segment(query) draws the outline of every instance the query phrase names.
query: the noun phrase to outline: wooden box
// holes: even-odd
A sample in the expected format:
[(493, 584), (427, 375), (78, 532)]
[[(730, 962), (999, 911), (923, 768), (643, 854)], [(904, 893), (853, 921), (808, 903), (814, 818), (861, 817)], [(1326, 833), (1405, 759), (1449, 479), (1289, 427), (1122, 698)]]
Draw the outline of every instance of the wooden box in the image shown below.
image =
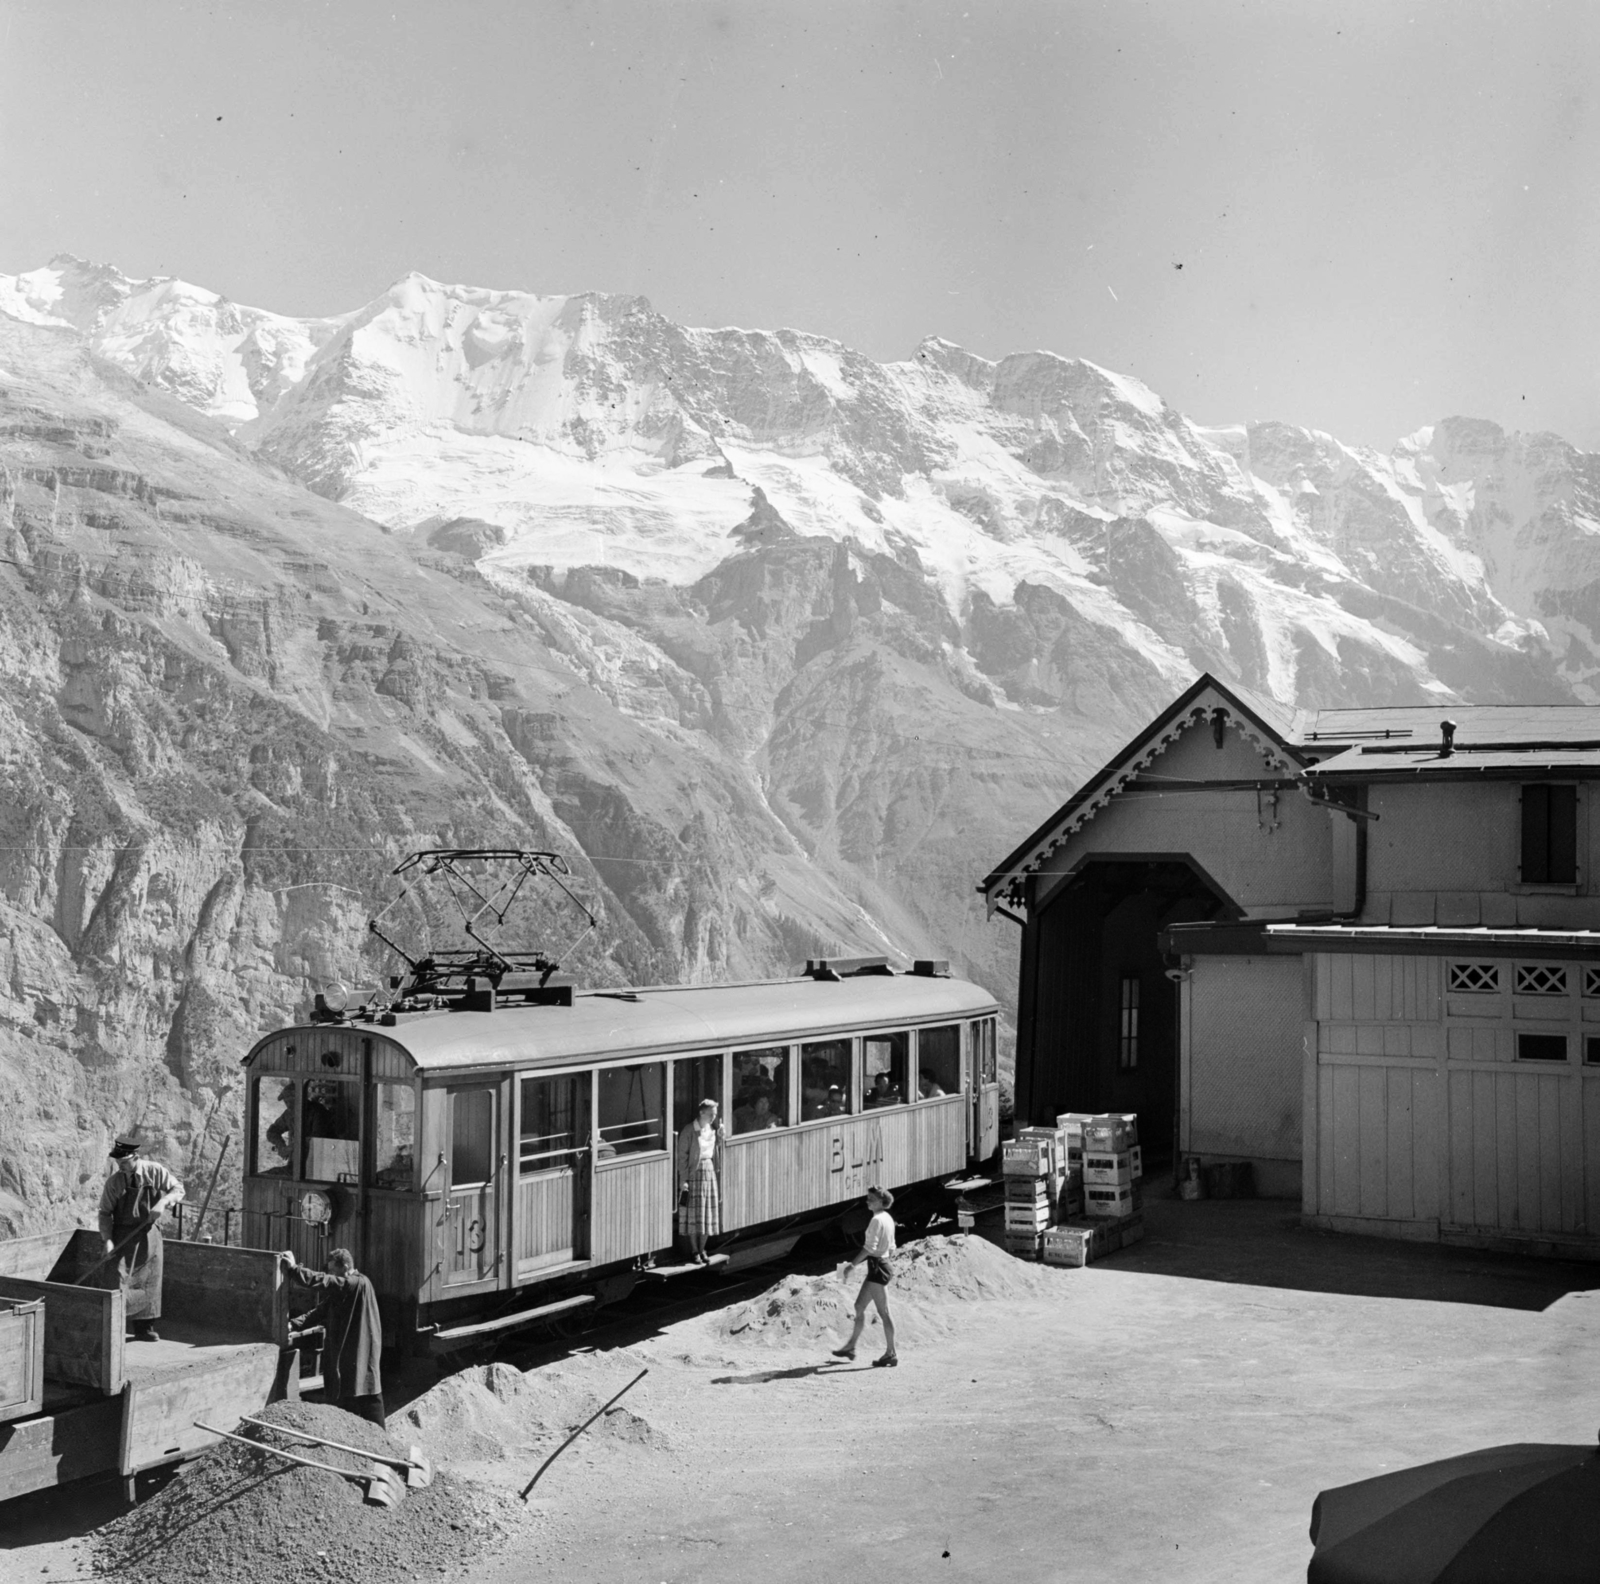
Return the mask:
[(1050, 1224), (1052, 1217), (1049, 1205), (1030, 1206), (1006, 1204), (1004, 1225), (1007, 1235), (1017, 1232), (1040, 1232)]
[(1119, 1186), (1130, 1185), (1134, 1177), (1131, 1152), (1109, 1153), (1086, 1151), (1083, 1160), (1082, 1179), (1085, 1186)]
[(1122, 1217), (1131, 1214), (1136, 1207), (1132, 1185), (1099, 1186), (1086, 1183), (1084, 1191), (1085, 1214), (1092, 1217)]
[(1104, 1225), (1064, 1225), (1050, 1228), (1044, 1235), (1042, 1246), (1042, 1260), (1048, 1264), (1069, 1267), (1082, 1267), (1103, 1256), (1107, 1249), (1107, 1231)]
[(1020, 1140), (1004, 1143), (1002, 1151), (1002, 1174), (1008, 1176), (1044, 1178), (1049, 1175), (1052, 1167), (1053, 1146), (1047, 1142), (1032, 1140)]
[(1083, 1146), (1086, 1153), (1120, 1153), (1130, 1150), (1136, 1139), (1136, 1128), (1130, 1127), (1123, 1115), (1107, 1115), (1098, 1117), (1084, 1125)]
[(0, 1299), (0, 1423), (39, 1413), (42, 1409), (44, 1370), (44, 1301), (38, 1298), (30, 1301)]
[(1040, 1204), (1048, 1202), (1050, 1191), (1051, 1178), (1009, 1177), (1004, 1180), (1005, 1199), (1008, 1206), (1013, 1203)]

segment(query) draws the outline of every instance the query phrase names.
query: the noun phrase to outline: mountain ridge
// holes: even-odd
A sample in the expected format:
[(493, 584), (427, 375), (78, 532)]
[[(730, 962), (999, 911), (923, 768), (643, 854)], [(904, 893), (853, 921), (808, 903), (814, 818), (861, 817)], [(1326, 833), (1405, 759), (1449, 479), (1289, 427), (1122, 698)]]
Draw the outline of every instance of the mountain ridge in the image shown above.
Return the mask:
[(761, 976), (834, 951), (946, 957), (1009, 1001), (1015, 980), (1013, 932), (985, 920), (972, 886), (994, 861), (1202, 668), (1290, 704), (1591, 700), (1600, 674), (1600, 461), (1559, 440), (1448, 418), (1380, 453), (1286, 424), (1198, 425), (1127, 376), (1043, 351), (985, 360), (933, 336), (893, 365), (804, 333), (676, 327), (638, 297), (491, 292), (408, 277), (353, 314), (295, 321), (193, 287), (61, 260), (0, 282), (0, 746), (11, 793), (0, 851), (0, 1230), (59, 1221), (94, 1192), (108, 1131), (139, 1121), (176, 1165), (209, 1159), (239, 1121), (236, 1058), (331, 978), (369, 982), (384, 970), (361, 925), (404, 848), (438, 843), (552, 846), (570, 854), (604, 924), (572, 964), (592, 984)]

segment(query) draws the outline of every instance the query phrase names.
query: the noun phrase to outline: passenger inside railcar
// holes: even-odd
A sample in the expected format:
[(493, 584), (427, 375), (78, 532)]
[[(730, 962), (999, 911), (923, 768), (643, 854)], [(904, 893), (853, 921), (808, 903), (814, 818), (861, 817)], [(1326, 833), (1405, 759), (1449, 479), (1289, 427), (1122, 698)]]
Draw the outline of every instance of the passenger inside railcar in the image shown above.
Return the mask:
[(802, 1081), (802, 1120), (849, 1114), (851, 1094), (852, 1042), (847, 1039), (811, 1042), (801, 1047)]
[(868, 1086), (864, 1102), (865, 1108), (879, 1108), (903, 1104), (906, 1091), (910, 1035), (905, 1030), (890, 1033), (870, 1035), (862, 1040), (865, 1078)]
[(770, 1096), (764, 1091), (758, 1091), (749, 1102), (737, 1109), (734, 1114), (734, 1134), (763, 1131), (777, 1128), (782, 1124), (773, 1112)]
[(258, 1104), (259, 1120), (262, 1130), (259, 1135), (254, 1170), (259, 1175), (290, 1175), (295, 1151), (294, 1127), (295, 1117), (295, 1084), (291, 1081), (283, 1082), (279, 1088), (277, 1099), (279, 1110), (269, 1121), (270, 1106), (265, 1100), (264, 1092), (275, 1080), (264, 1078), (258, 1080)]
[(920, 1029), (917, 1036), (918, 1088), (922, 1098), (932, 1098), (960, 1092), (960, 1026), (953, 1024)]

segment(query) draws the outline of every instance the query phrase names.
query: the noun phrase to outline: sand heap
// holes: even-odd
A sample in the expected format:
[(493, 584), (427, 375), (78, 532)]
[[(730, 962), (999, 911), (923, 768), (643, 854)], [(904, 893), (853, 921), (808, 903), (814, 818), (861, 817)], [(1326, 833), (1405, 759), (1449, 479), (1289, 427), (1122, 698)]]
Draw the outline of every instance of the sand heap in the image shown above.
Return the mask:
[[(962, 1235), (926, 1238), (896, 1252), (891, 1261), (894, 1277), (890, 1292), (898, 1335), (908, 1342), (946, 1334), (969, 1322), (959, 1306), (974, 1301), (1042, 1296), (1061, 1292), (1062, 1270), (1018, 1261), (981, 1237)], [(855, 1297), (864, 1273), (859, 1265), (843, 1280), (834, 1272), (822, 1276), (786, 1275), (760, 1296), (726, 1310), (716, 1321), (717, 1334), (729, 1339), (773, 1345), (843, 1340), (852, 1321)], [(862, 1346), (878, 1345), (881, 1334), (874, 1308)]]
[[(397, 1584), (458, 1571), (539, 1521), (507, 1493), (438, 1474), (429, 1488), (412, 1491), (393, 1509), (366, 1505), (362, 1486), (332, 1473), (288, 1464), (268, 1453), (225, 1441), (201, 1456), (148, 1501), (107, 1525), (94, 1538), (95, 1561), (103, 1573), (143, 1584), (328, 1584)], [(382, 1430), (331, 1405), (280, 1402), (264, 1410), (260, 1418), (393, 1457), (406, 1449)], [(250, 1436), (343, 1468), (363, 1469), (365, 1460), (269, 1432), (251, 1431)]]
[[(456, 1464), (490, 1463), (513, 1459), (532, 1467), (638, 1372), (630, 1352), (621, 1350), (603, 1355), (580, 1356), (524, 1374), (503, 1362), (472, 1368), (451, 1375), (389, 1419), (394, 1434), (419, 1443), (438, 1462)], [(584, 1445), (629, 1445), (661, 1450), (670, 1446), (668, 1438), (624, 1399), (585, 1432)]]

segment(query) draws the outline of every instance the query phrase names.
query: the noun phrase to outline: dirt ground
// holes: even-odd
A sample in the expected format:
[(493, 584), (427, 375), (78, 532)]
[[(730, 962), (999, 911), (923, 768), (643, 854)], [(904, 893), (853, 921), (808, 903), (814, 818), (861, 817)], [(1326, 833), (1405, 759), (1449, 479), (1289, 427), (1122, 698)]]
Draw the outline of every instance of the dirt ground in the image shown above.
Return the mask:
[[(1085, 1271), (1027, 1268), (953, 1292), (910, 1281), (898, 1298), (906, 1320), (898, 1370), (871, 1368), (881, 1337), (871, 1328), (855, 1365), (826, 1362), (828, 1318), (843, 1309), (823, 1278), (775, 1276), (769, 1305), (718, 1305), (609, 1347), (582, 1350), (521, 1380), (494, 1372), (390, 1419), (401, 1440), (436, 1434), (456, 1476), (520, 1486), (544, 1458), (555, 1424), (649, 1368), (623, 1404), (546, 1471), (507, 1550), (470, 1568), (472, 1584), (721, 1584), (834, 1580), (1178, 1581), (1277, 1584), (1305, 1576), (1311, 1502), (1319, 1489), (1471, 1448), (1512, 1441), (1594, 1442), (1600, 1411), (1593, 1359), (1600, 1348), (1600, 1268), (1302, 1231), (1288, 1203), (1186, 1203), (1165, 1199), (1147, 1205), (1147, 1240)], [(115, 1492), (101, 1486), (0, 1520), (0, 1579), (39, 1583), (87, 1575), (87, 1553), (76, 1537), (117, 1510)], [(518, 1402), (542, 1406), (535, 1430), (519, 1430)], [(503, 1401), (492, 1435), (478, 1433), (497, 1392)], [(996, 1249), (966, 1264), (993, 1274)]]

